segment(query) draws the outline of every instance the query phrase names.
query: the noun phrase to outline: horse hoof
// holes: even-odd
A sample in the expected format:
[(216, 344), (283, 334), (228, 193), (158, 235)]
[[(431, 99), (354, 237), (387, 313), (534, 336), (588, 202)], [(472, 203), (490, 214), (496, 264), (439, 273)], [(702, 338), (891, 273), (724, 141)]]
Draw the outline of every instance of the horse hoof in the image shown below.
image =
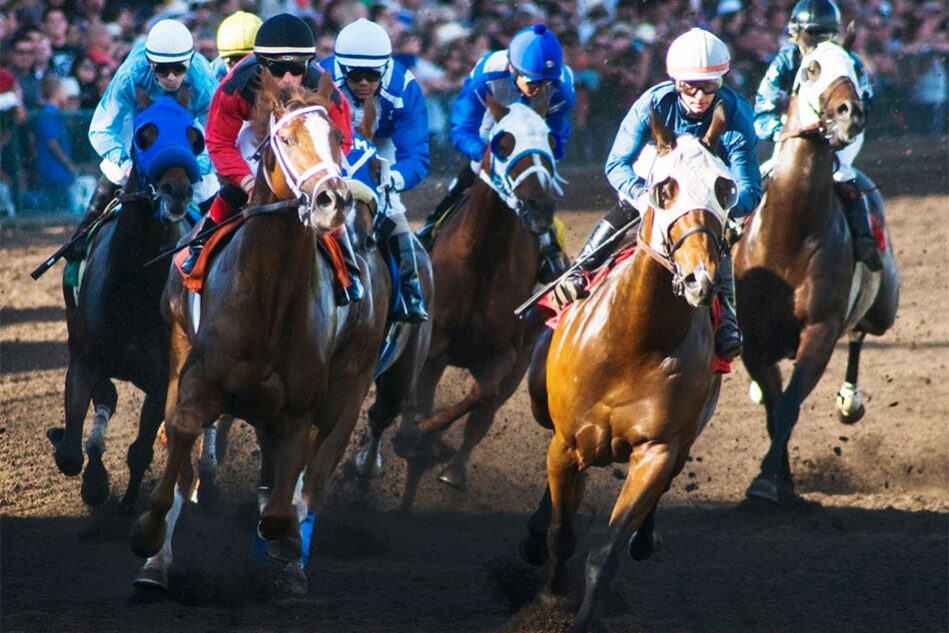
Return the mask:
[(292, 527), (296, 525), (296, 521), (289, 517), (265, 516), (260, 519), (258, 523), (258, 535), (262, 538), (268, 541), (273, 541), (286, 538)]
[(167, 569), (162, 566), (157, 566), (146, 563), (139, 571), (132, 584), (138, 589), (145, 590), (152, 590), (157, 589), (163, 591), (167, 590), (168, 586), (168, 578)]
[(272, 559), (283, 562), (293, 563), (300, 560), (302, 551), (301, 546), (302, 546), (300, 538), (288, 537), (267, 541), (267, 553)]
[(295, 561), (289, 562), (278, 571), (275, 580), (275, 587), (278, 592), (284, 595), (293, 597), (306, 595), (308, 588), (308, 581), (301, 561)]
[(370, 460), (370, 452), (367, 448), (356, 453), (354, 460), (357, 473), (362, 477), (370, 479), (377, 478), (382, 474), (384, 464), (381, 452), (377, 452), (374, 460)]
[(83, 473), (81, 492), (81, 497), (86, 504), (93, 507), (101, 506), (108, 498), (110, 490), (108, 473), (102, 462), (101, 451), (98, 447), (91, 447), (88, 453), (88, 463)]
[(464, 466), (454, 466), (450, 464), (438, 475), (437, 480), (450, 486), (464, 493), (467, 489), (466, 482), (466, 471)]
[(546, 538), (542, 539), (535, 539), (530, 535), (520, 542), (519, 551), (520, 558), (525, 562), (533, 566), (541, 566), (548, 560), (549, 554)]
[(130, 546), (134, 554), (147, 559), (157, 554), (164, 542), (165, 530), (165, 520), (153, 521), (151, 512), (144, 512), (132, 527), (130, 538)]
[(73, 449), (67, 449), (64, 444), (65, 432), (65, 428), (49, 428), (45, 434), (55, 448), (54, 456), (55, 462), (59, 470), (65, 475), (70, 477), (79, 475), (82, 471), (83, 461), (83, 457), (81, 449), (77, 446)]
[(750, 498), (761, 498), (776, 503), (778, 502), (778, 487), (776, 483), (759, 476), (755, 478), (749, 487), (746, 492), (746, 496)]
[(661, 551), (663, 543), (661, 536), (654, 530), (644, 535), (638, 530), (631, 535), (628, 544), (628, 555), (634, 560), (639, 561), (646, 560), (652, 555)]
[(862, 397), (857, 386), (846, 381), (840, 388), (837, 395), (837, 415), (839, 420), (845, 424), (853, 424), (859, 421), (865, 415), (865, 408), (862, 401)]

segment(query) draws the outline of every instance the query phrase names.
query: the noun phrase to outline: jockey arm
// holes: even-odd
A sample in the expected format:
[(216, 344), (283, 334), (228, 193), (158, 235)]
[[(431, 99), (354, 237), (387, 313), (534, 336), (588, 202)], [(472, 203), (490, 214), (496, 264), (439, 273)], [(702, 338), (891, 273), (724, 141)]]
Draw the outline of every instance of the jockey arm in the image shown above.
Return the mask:
[(651, 136), (649, 125), (649, 109), (652, 102), (648, 93), (638, 99), (632, 106), (622, 122), (606, 161), (606, 176), (612, 187), (620, 194), (632, 200), (636, 200), (645, 188), (646, 181), (634, 171), (633, 166)]
[(554, 158), (560, 160), (564, 157), (566, 143), (571, 133), (570, 116), (576, 100), (573, 84), (573, 73), (565, 67), (561, 80), (557, 86), (556, 92), (552, 95), (546, 121), (555, 139), (555, 146), (553, 150)]
[(237, 147), (237, 139), (244, 122), (250, 118), (252, 106), (238, 91), (228, 92), (222, 87), (215, 92), (211, 102), (206, 133), (206, 144), (212, 161), (220, 177), (247, 190), (254, 177), (247, 163)]
[(797, 44), (789, 42), (780, 49), (769, 66), (760, 84), (755, 98), (754, 113), (754, 130), (760, 140), (771, 140), (784, 128), (781, 119), (786, 109), (788, 98), (793, 86), (795, 77), (801, 58)]
[(426, 105), (418, 83), (413, 80), (407, 84), (403, 96), (403, 107), (393, 111), (393, 131), (391, 137), (395, 150), (395, 162), (390, 171), (397, 191), (406, 191), (418, 185), (428, 174), (430, 161), (429, 154), (429, 131)]
[(466, 78), (460, 93), (454, 103), (451, 116), (451, 136), (452, 144), (463, 154), (473, 161), (480, 161), (483, 156), (485, 145), (480, 136), (480, 128), (486, 109), (484, 98), (487, 91), (487, 84), (483, 81), (477, 81), (473, 72)]
[(128, 59), (120, 66), (96, 107), (89, 129), (89, 140), (92, 147), (103, 160), (104, 166), (106, 162), (111, 164), (109, 179), (114, 181), (120, 172), (126, 176), (131, 167), (130, 147), (136, 100), (136, 95), (133, 69), (139, 62), (131, 53)]
[(341, 149), (344, 156), (352, 149), (353, 142), (353, 132), (351, 108), (348, 100), (343, 93), (334, 87), (334, 91), (332, 96), (328, 115), (331, 121), (335, 124), (342, 134)]
[[(195, 120), (197, 126), (206, 136), (206, 127), (212, 98), (219, 84), (214, 75), (210, 65), (201, 55), (196, 55), (193, 59), (189, 70), (187, 80), (190, 84), (191, 94), (188, 107)], [(205, 143), (205, 148), (197, 158), (201, 176), (213, 173), (213, 166)]]
[[(755, 131), (750, 116), (737, 116), (728, 124), (728, 129), (722, 137), (722, 142), (727, 152), (727, 162), (734, 177), (738, 195), (737, 203), (729, 212), (729, 218), (738, 219), (747, 216), (758, 206), (762, 197), (760, 171), (756, 153), (756, 140)], [(749, 110), (747, 103), (743, 101), (745, 113)]]

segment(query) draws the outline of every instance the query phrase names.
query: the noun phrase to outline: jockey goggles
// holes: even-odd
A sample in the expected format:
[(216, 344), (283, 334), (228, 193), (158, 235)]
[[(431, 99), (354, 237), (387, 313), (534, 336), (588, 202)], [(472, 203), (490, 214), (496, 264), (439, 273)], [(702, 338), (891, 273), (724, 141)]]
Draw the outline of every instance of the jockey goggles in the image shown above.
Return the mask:
[(359, 67), (352, 68), (345, 68), (344, 70), (346, 78), (354, 83), (358, 84), (364, 79), (371, 83), (375, 83), (381, 81), (382, 77), (382, 72), (376, 69)]
[(301, 58), (297, 60), (276, 60), (265, 57), (260, 57), (261, 64), (267, 68), (273, 76), (278, 78), (282, 77), (288, 72), (293, 76), (302, 76), (306, 71), (309, 60), (308, 58)]
[(554, 81), (553, 79), (532, 80), (527, 76), (522, 74), (521, 76), (525, 77), (527, 89), (532, 92), (540, 90), (547, 87), (551, 85)]
[(699, 81), (686, 81), (680, 80), (676, 82), (678, 90), (683, 94), (689, 97), (694, 97), (700, 92), (706, 95), (712, 95), (716, 94), (723, 84), (723, 80), (720, 78), (718, 79)]
[(184, 63), (179, 62), (175, 63), (152, 63), (151, 65), (152, 69), (156, 76), (161, 77), (169, 75), (181, 76), (187, 73), (188, 69), (188, 65)]

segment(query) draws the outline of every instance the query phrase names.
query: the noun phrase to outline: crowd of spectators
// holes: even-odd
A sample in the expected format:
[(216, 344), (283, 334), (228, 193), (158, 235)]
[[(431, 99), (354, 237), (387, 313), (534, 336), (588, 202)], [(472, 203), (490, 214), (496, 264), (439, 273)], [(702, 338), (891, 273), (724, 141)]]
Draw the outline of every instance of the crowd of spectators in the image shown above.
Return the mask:
[[(513, 34), (522, 27), (542, 21), (558, 35), (576, 79), (577, 97), (568, 160), (590, 164), (602, 163), (617, 128), (628, 107), (643, 90), (665, 78), (664, 59), (667, 46), (675, 36), (698, 24), (717, 34), (728, 44), (734, 60), (727, 81), (751, 100), (773, 55), (787, 39), (787, 20), (795, 0), (355, 0), (11, 0), (0, 9), (0, 140), (3, 146), (0, 175), (15, 199), (38, 188), (51, 163), (60, 163), (57, 174), (95, 173), (96, 158), (84, 139), (90, 114), (121, 60), (156, 20), (172, 17), (191, 27), (198, 52), (213, 60), (217, 25), (227, 15), (242, 8), (265, 18), (285, 10), (309, 20), (317, 37), (317, 57), (331, 55), (336, 32), (344, 25), (362, 16), (376, 21), (390, 33), (397, 59), (413, 70), (427, 97), (434, 153), (444, 152), (452, 165), (448, 135), (450, 108), (468, 72), (484, 53), (505, 47)], [(873, 102), (871, 134), (946, 133), (948, 14), (944, 0), (839, 0), (845, 24), (855, 23), (854, 49), (867, 64), (877, 95)], [(0, 209), (10, 196), (0, 185)]]

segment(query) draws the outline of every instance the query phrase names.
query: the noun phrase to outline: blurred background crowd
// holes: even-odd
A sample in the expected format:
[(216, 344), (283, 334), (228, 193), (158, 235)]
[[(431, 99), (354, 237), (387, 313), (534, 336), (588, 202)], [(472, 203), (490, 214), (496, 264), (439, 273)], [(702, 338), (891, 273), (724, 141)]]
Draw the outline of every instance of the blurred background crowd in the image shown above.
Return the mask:
[[(576, 80), (577, 99), (566, 163), (601, 166), (627, 108), (646, 88), (665, 79), (664, 63), (666, 47), (677, 35), (698, 24), (721, 36), (732, 52), (732, 70), (726, 79), (751, 101), (769, 63), (787, 37), (787, 23), (794, 0), (162, 0), (9, 0), (0, 3), (0, 143), (0, 214), (31, 209), (82, 209), (88, 199), (98, 160), (85, 138), (92, 112), (118, 65), (154, 22), (165, 17), (179, 19), (193, 30), (197, 50), (210, 60), (216, 58), (216, 29), (222, 18), (242, 8), (265, 18), (286, 11), (309, 20), (317, 37), (317, 58), (329, 56), (339, 28), (362, 16), (380, 23), (390, 34), (397, 58), (414, 72), (426, 95), (432, 136), (433, 172), (454, 170), (459, 161), (448, 140), (450, 109), (467, 73), (485, 52), (504, 48), (516, 30), (544, 21), (559, 37)], [(868, 139), (907, 134), (942, 136), (947, 132), (947, 59), (949, 55), (948, 12), (944, 0), (838, 0), (845, 24), (853, 21), (857, 30), (854, 48), (870, 71), (874, 90)]]

